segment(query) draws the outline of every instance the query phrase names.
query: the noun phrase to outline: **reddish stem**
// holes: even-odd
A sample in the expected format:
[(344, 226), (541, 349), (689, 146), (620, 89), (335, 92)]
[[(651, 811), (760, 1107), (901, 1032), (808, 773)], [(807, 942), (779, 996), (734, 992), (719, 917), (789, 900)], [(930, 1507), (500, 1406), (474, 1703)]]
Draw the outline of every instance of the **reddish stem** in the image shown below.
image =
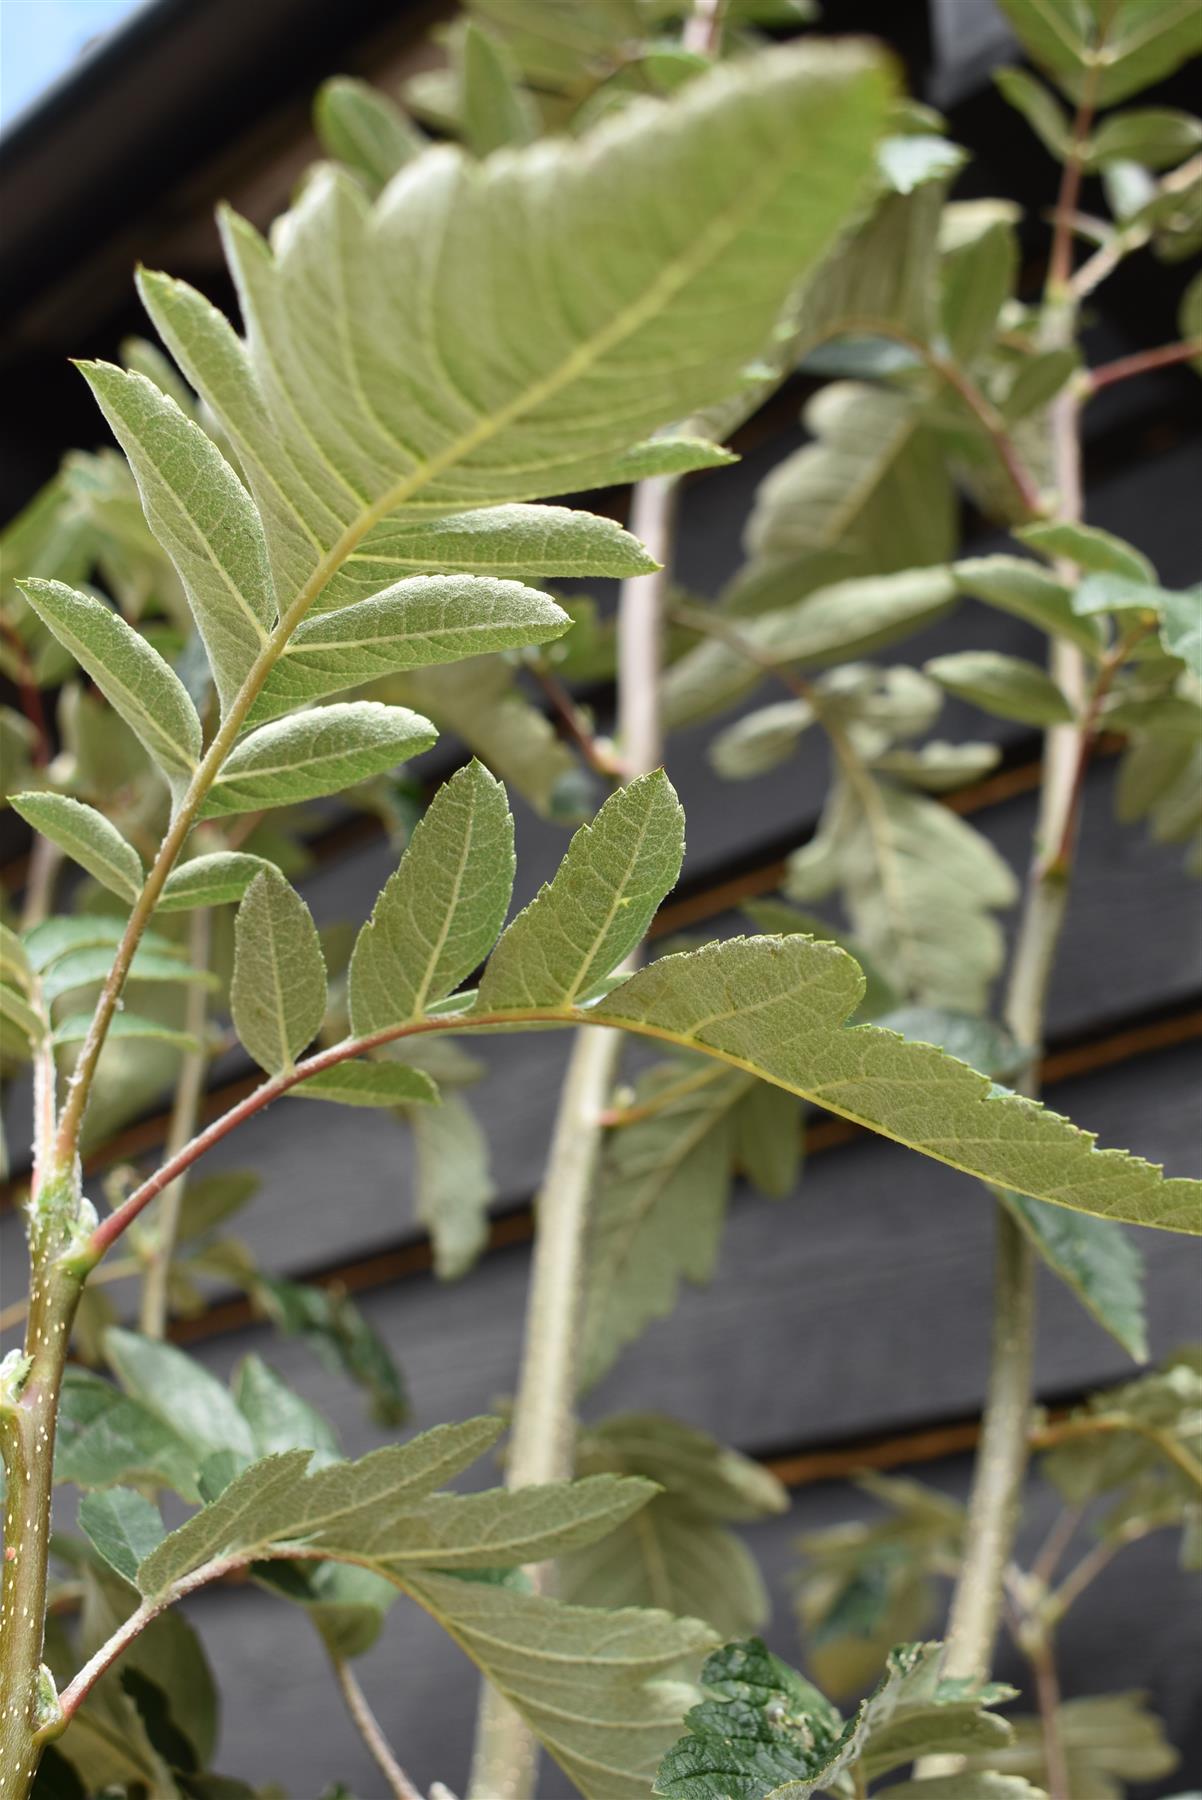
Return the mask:
[(1202, 356), (1202, 337), (1181, 341), (1126, 356), (1092, 370), (1089, 375), (1090, 388), (1093, 393), (1120, 382), (1158, 369), (1173, 366)]
[(17, 664), (16, 683), (23, 712), (35, 735), (33, 758), (36, 767), (45, 767), (50, 760), (52, 746), (41, 695), (26, 646), (10, 620), (0, 614), (0, 632), (12, 650)]

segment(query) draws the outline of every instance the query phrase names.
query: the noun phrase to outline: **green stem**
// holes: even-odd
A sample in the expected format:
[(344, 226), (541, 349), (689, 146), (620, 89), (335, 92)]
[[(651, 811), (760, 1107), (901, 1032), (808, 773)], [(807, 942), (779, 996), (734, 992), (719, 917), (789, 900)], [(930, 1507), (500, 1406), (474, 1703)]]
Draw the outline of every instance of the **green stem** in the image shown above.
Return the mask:
[[(182, 1056), (165, 1150), (168, 1160), (177, 1155), (195, 1134), (208, 1066), (208, 1052), (204, 1043), (207, 1024), (207, 989), (200, 981), (188, 987), (185, 1029), (198, 1043)], [(187, 1177), (181, 1173), (163, 1192), (154, 1240), (147, 1262), (140, 1307), (140, 1329), (146, 1337), (163, 1338), (168, 1318), (170, 1271)], [(211, 945), (211, 913), (202, 907), (191, 914), (189, 937), (189, 957), (194, 970), (207, 971)]]
[[(510, 1488), (567, 1479), (573, 1466), (577, 1355), (590, 1201), (603, 1131), (602, 1118), (616, 1077), (621, 1037), (589, 1028), (578, 1032), (569, 1061), (544, 1178), (535, 1206), (537, 1232), (530, 1276), (521, 1365), (506, 1478)], [(663, 608), (670, 580), (670, 556), (677, 490), (675, 481), (656, 478), (635, 487), (630, 528), (662, 566), (655, 574), (631, 578), (623, 584), (618, 617), (618, 738), (626, 778), (654, 769), (660, 760), (659, 675)], [(531, 1800), (536, 1776), (537, 1747), (525, 1723), (487, 1684), (483, 1690), (468, 1800)]]

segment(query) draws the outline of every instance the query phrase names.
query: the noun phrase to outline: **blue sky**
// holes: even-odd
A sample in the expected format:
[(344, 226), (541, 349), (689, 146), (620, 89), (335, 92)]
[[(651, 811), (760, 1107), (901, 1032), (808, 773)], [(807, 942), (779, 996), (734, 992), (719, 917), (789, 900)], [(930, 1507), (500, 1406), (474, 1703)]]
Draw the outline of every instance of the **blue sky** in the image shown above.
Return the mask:
[(26, 107), (71, 67), (86, 46), (138, 9), (143, 0), (0, 0), (0, 128), (7, 128)]

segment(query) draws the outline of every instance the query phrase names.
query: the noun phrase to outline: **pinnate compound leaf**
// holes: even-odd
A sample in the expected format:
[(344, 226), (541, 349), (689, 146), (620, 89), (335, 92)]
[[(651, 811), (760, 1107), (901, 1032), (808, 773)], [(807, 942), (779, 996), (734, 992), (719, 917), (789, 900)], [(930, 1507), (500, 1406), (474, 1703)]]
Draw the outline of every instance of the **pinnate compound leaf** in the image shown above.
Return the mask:
[(202, 810), (207, 817), (285, 806), (340, 791), (358, 781), (386, 772), (430, 747), (437, 735), (429, 721), (405, 708), (364, 701), (324, 705), (262, 726), (240, 741), (224, 762)]
[(727, 941), (660, 960), (632, 976), (588, 1010), (588, 1018), (705, 1051), (954, 1167), (1004, 1187), (1098, 1216), (1202, 1234), (1202, 1184), (1182, 1178), (1165, 1179), (1161, 1170), (1125, 1152), (1096, 1150), (1093, 1136), (1032, 1101), (994, 1086), (989, 1079), (931, 1046), (907, 1041), (874, 1025), (844, 1025), (860, 1001), (864, 982), (852, 959), (833, 945), (797, 937)]
[[(227, 243), (249, 336), (246, 348), (197, 294), (157, 276), (143, 277), (143, 291), (159, 330), (228, 433), (260, 506), (281, 596), (327, 587), (326, 604), (341, 603), (339, 575), (324, 583), (331, 551), (375, 553), (403, 509), (433, 513), (583, 490), (610, 480), (633, 442), (734, 387), (743, 364), (767, 341), (786, 293), (827, 247), (864, 190), (887, 103), (887, 79), (876, 57), (859, 46), (794, 47), (718, 71), (691, 85), (671, 106), (643, 106), (582, 140), (555, 140), (478, 164), (448, 146), (426, 152), (389, 185), (373, 209), (349, 179), (326, 171), (309, 182), (270, 251), (242, 221), (227, 221)], [(691, 343), (687, 364), (663, 351), (685, 328)], [(513, 290), (515, 258), (541, 276)]]
[(1191, 57), (1202, 52), (1202, 20), (1188, 0), (1116, 0), (1112, 5), (1096, 0), (1001, 0), (1001, 5), (1027, 53), (1054, 78), (1065, 94), (1078, 103), (1086, 93), (1095, 106), (1108, 107), (1165, 78)]
[(1008, 1725), (988, 1707), (1013, 1691), (994, 1687), (974, 1693), (969, 1683), (940, 1680), (943, 1646), (937, 1643), (902, 1645), (890, 1652), (884, 1678), (846, 1723), (831, 1703), (754, 1639), (724, 1647), (707, 1661), (701, 1681), (711, 1696), (686, 1716), (687, 1732), (661, 1765), (654, 1791), (673, 1800), (727, 1800), (734, 1791), (744, 1800), (804, 1800), (835, 1788), (846, 1771), (856, 1767), (865, 1782), (924, 1754), (1004, 1747), (1012, 1737)]
[(138, 1566), (163, 1540), (165, 1529), (158, 1507), (138, 1491), (120, 1486), (86, 1494), (80, 1502), (78, 1518), (81, 1528), (108, 1565), (128, 1583), (135, 1583)]
[(1121, 1225), (1107, 1220), (1092, 1218), (1013, 1193), (1001, 1196), (1044, 1261), (1076, 1295), (1093, 1317), (1137, 1361), (1144, 1361), (1148, 1355), (1143, 1255)]
[(926, 661), (924, 671), (947, 690), (992, 715), (1037, 726), (1071, 722), (1074, 716), (1070, 703), (1056, 682), (1038, 664), (990, 650), (953, 652)]
[(201, 725), (184, 685), (156, 650), (112, 608), (61, 583), (29, 579), (21, 583), (22, 591), (39, 616), (86, 672), (148, 750), (152, 758), (175, 782), (186, 781), (198, 764), (202, 747)]
[(402, 671), (545, 642), (561, 635), (571, 623), (567, 614), (547, 596), (518, 583), (477, 576), (415, 576), (363, 601), (304, 621), (288, 641), (250, 715), (252, 723), (268, 719), (333, 693)]
[(683, 857), (684, 825), (682, 809), (662, 769), (637, 778), (608, 799), (593, 822), (577, 831), (557, 874), (506, 930), (490, 959), (481, 982), (478, 1005), (481, 1011), (506, 1011), (518, 1008), (581, 1004), (592, 997), (615, 968), (637, 947), (662, 900), (675, 884)]
[(432, 575), (451, 569), (483, 577), (620, 577), (653, 571), (658, 565), (640, 542), (611, 518), (554, 505), (508, 504), (416, 522), (392, 524), (386, 538), (376, 534), (378, 564), (366, 553), (354, 552), (348, 560), (344, 576), (361, 584), (364, 598), (379, 591), (381, 565), (400, 575)]
[(263, 872), (254, 879), (242, 902), (236, 919), (234, 971), (229, 992), (234, 1026), (245, 1048), (270, 1075), (291, 1068), (298, 1054), (316, 1037), (324, 1015), (327, 988), (325, 967), (316, 926), (303, 900), (277, 872)]
[(104, 363), (82, 364), (83, 371), (133, 470), (151, 531), (171, 557), (187, 592), (225, 712), (264, 645), (277, 614), (266, 558), (262, 526), (250, 496), (211, 438), (153, 383), (143, 377)]
[[(172, 1027), (160, 1021), (126, 1011), (117, 1014), (110, 1022), (107, 1038), (150, 1039), (162, 1041), (183, 1049), (199, 1048), (199, 1040), (187, 1032)], [(92, 1022), (92, 1014), (80, 1012), (69, 1016), (58, 1023), (53, 1033), (53, 1042), (57, 1045), (67, 1045), (84, 1041)]]
[(163, 913), (220, 905), (240, 901), (257, 876), (272, 867), (263, 857), (241, 851), (217, 851), (203, 854), (176, 866), (168, 876), (159, 899), (157, 910)]
[(432, 1003), (444, 998), (484, 960), (496, 941), (508, 909), (514, 873), (513, 824), (503, 788), (478, 761), (474, 761), (445, 783), (416, 827), (397, 871), (390, 877), (355, 945), (348, 978), (352, 1029), (358, 1037), (420, 1017)]
[(143, 884), (144, 868), (137, 852), (106, 817), (87, 804), (62, 795), (46, 792), (31, 792), (13, 796), (11, 805), (32, 828), (60, 848), (106, 888), (128, 902), (136, 900)]
[(426, 1072), (393, 1062), (357, 1060), (338, 1064), (308, 1077), (289, 1091), (293, 1097), (326, 1100), (354, 1106), (378, 1108), (428, 1104), (438, 1101), (437, 1089)]

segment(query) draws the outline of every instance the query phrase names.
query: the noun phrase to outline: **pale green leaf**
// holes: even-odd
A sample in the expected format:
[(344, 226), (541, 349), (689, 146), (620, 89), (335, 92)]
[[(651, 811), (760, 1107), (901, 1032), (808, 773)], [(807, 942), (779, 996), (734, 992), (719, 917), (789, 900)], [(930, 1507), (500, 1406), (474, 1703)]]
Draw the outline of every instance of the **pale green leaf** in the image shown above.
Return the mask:
[[(174, 1028), (163, 1022), (122, 1010), (110, 1021), (107, 1037), (113, 1039), (126, 1038), (151, 1039), (165, 1042), (182, 1049), (199, 1049), (199, 1040), (186, 1031)], [(62, 1019), (55, 1028), (52, 1041), (58, 1046), (82, 1042), (86, 1037), (92, 1023), (92, 1014), (81, 1012)]]
[(956, 502), (942, 453), (924, 420), (923, 409), (912, 394), (853, 382), (834, 382), (823, 388), (805, 407), (804, 424), (813, 441), (778, 463), (759, 486), (746, 534), (747, 562), (728, 591), (725, 602), (738, 613), (757, 612), (794, 602), (812, 591), (843, 579), (871, 577), (938, 564), (950, 557), (955, 547)]
[(996, 850), (969, 822), (926, 795), (879, 777), (853, 762), (837, 779), (816, 839), (789, 858), (783, 891), (806, 904), (838, 887), (844, 896), (853, 932), (908, 999), (971, 1013), (983, 1011), (991, 981), (1002, 965), (1003, 933), (993, 913), (1018, 899), (1018, 882)]
[(325, 1012), (326, 972), (316, 928), (304, 901), (277, 872), (263, 872), (252, 883), (240, 905), (236, 920), (234, 969), (230, 989), (231, 1012), (240, 1040), (258, 1063), (271, 1075), (287, 1070), (318, 1032)]
[(1195, 675), (1202, 679), (1202, 589), (1196, 588), (1178, 592), (1162, 591), (1160, 609), (1162, 619), (1161, 638), (1166, 649), (1183, 660)]
[[(64, 1378), (55, 1449), (55, 1480), (89, 1488), (101, 1488), (124, 1482), (167, 1487), (194, 1502), (200, 1498), (196, 1478), (199, 1465), (214, 1447), (212, 1441), (198, 1443), (186, 1434), (187, 1415), (178, 1430), (169, 1405), (152, 1407), (84, 1369), (69, 1367)], [(244, 1454), (251, 1455), (251, 1445), (246, 1441)]]
[(138, 853), (107, 818), (90, 806), (63, 795), (46, 792), (30, 792), (12, 797), (12, 806), (30, 826), (61, 849), (105, 887), (130, 903), (138, 898), (143, 883), (144, 869)]
[(195, 770), (202, 751), (202, 727), (183, 684), (150, 644), (108, 605), (59, 583), (26, 579), (21, 589), (38, 615), (87, 673), (145, 746), (153, 759), (176, 783), (185, 782)]
[(1046, 1800), (1045, 1790), (1031, 1785), (1023, 1776), (992, 1771), (979, 1772), (930, 1777), (893, 1786), (888, 1791), (892, 1800)]
[(416, 577), (400, 582), (374, 597), (305, 621), (291, 637), (248, 717), (254, 724), (333, 693), (403, 671), (544, 642), (560, 636), (570, 626), (569, 616), (547, 596), (515, 582), (468, 575)]
[(211, 438), (150, 381), (106, 363), (81, 364), (95, 396), (131, 463), (151, 529), (177, 566), (207, 652), (224, 712), (265, 644), (276, 615), (275, 599), (268, 571), (261, 523), (248, 493)]
[(291, 1388), (258, 1356), (248, 1355), (240, 1363), (233, 1381), (233, 1399), (250, 1428), (256, 1459), (293, 1449), (307, 1449), (314, 1452), (309, 1468), (322, 1467), (341, 1460), (341, 1451), (335, 1433), (321, 1414)]
[(704, 1284), (713, 1275), (731, 1184), (731, 1166), (735, 1144), (733, 1112), (748, 1090), (748, 1078), (734, 1070), (712, 1070), (703, 1085), (688, 1085), (688, 1067), (666, 1063), (647, 1073), (635, 1088), (635, 1105), (664, 1102), (651, 1116), (614, 1129), (608, 1136), (592, 1207), (580, 1355), (582, 1382), (593, 1385), (611, 1366), (622, 1348), (674, 1307), (681, 1279)]
[(0, 920), (0, 977), (19, 988), (28, 990), (33, 973), (27, 949), (16, 932)]
[[(69, 951), (58, 957), (42, 979), (43, 996), (49, 1003), (67, 992), (105, 980), (113, 961), (113, 952), (106, 945)], [(132, 959), (128, 979), (133, 982), (198, 984), (211, 987), (216, 985), (216, 977), (204, 968), (196, 968), (180, 958), (173, 950), (166, 953), (140, 944)]]
[(490, 1170), (487, 1139), (470, 1108), (457, 1095), (444, 1093), (440, 1107), (418, 1109), (410, 1117), (414, 1149), (414, 1189), (416, 1214), (431, 1236), (435, 1274), (444, 1281), (459, 1278), (473, 1265), (488, 1239), (488, 1209), (497, 1192)]
[(79, 1525), (105, 1562), (126, 1582), (134, 1583), (140, 1563), (158, 1546), (166, 1532), (158, 1507), (138, 1491), (121, 1486), (85, 1494), (78, 1508)]
[(863, 981), (853, 960), (834, 946), (797, 938), (732, 940), (661, 960), (632, 976), (589, 1010), (587, 1017), (707, 1052), (988, 1182), (1102, 1217), (1202, 1234), (1202, 1184), (1181, 1178), (1165, 1179), (1161, 1170), (1121, 1151), (1097, 1151), (1093, 1136), (1022, 1096), (995, 1087), (988, 1079), (930, 1046), (906, 1041), (873, 1025), (844, 1026), (861, 997)]
[(715, 735), (709, 746), (709, 757), (716, 771), (726, 779), (739, 780), (753, 778), (767, 772), (792, 755), (802, 734), (816, 721), (817, 715), (807, 700), (798, 698), (769, 704), (745, 715)]
[(394, 102), (378, 89), (352, 78), (340, 76), (327, 80), (318, 91), (314, 105), (314, 124), (325, 152), (357, 173), (374, 197), (402, 167), (427, 146), (425, 139)]
[[(42, 974), (62, 957), (75, 951), (103, 946), (114, 947), (122, 941), (127, 921), (122, 917), (98, 914), (62, 915), (48, 919), (27, 933), (24, 941), (32, 967)], [(186, 962), (186, 951), (178, 944), (152, 928), (141, 933), (139, 947)]]
[(420, 1017), (432, 1002), (443, 999), (483, 961), (496, 941), (508, 910), (514, 871), (513, 826), (503, 788), (479, 762), (474, 761), (445, 783), (416, 827), (397, 871), (390, 877), (355, 945), (349, 975), (350, 1018), (355, 1035), (361, 1036)]
[(431, 1613), (478, 1664), (492, 1685), (516, 1708), (585, 1800), (645, 1800), (660, 1758), (677, 1733), (698, 1658), (714, 1643), (714, 1634), (697, 1619), (678, 1619), (660, 1611), (595, 1609), (552, 1602), (491, 1584), (420, 1572), (407, 1581), (408, 1591)]
[(761, 934), (783, 937), (799, 934), (834, 943), (848, 952), (859, 964), (867, 986), (856, 1017), (870, 1019), (902, 1004), (896, 988), (874, 961), (862, 944), (816, 915), (802, 911), (780, 899), (772, 897), (746, 904), (743, 910)]
[(239, 901), (256, 877), (271, 866), (264, 858), (243, 851), (217, 851), (203, 854), (177, 865), (168, 876), (158, 902), (157, 911), (164, 913), (219, 905)]
[(1202, 143), (1202, 121), (1179, 109), (1163, 107), (1132, 109), (1111, 115), (1100, 123), (1089, 144), (1089, 164), (1094, 167), (1117, 160), (1128, 160), (1150, 169), (1171, 168), (1185, 161)]
[(637, 539), (610, 519), (579, 510), (550, 505), (511, 504), (410, 523), (396, 523), (373, 534), (373, 551), (353, 551), (344, 568), (339, 590), (349, 599), (368, 598), (378, 593), (386, 577), (443, 574), (448, 569), (489, 577), (621, 577), (653, 570), (657, 565)]
[(799, 1108), (791, 1095), (767, 1083), (757, 1080), (751, 1082), (734, 1116), (736, 1164), (742, 1173), (760, 1193), (772, 1198), (785, 1198), (794, 1191), (800, 1174), (804, 1145)]
[(198, 1465), (208, 1453), (231, 1449), (244, 1458), (255, 1454), (251, 1429), (225, 1387), (191, 1357), (172, 1346), (123, 1329), (111, 1328), (105, 1335), (105, 1353), (125, 1393), (175, 1435), (184, 1437), (196, 1447)]
[[(0, 984), (0, 1019), (6, 1027), (13, 1029), (31, 1045), (38, 1045), (46, 1035), (46, 1023), (40, 1013), (16, 990), (6, 984)], [(4, 1036), (4, 1048), (23, 1055), (27, 1052), (11, 1035), (11, 1030), (6, 1029)]]
[(508, 927), (488, 962), (481, 984), (478, 1004), (481, 1011), (578, 1004), (588, 1000), (617, 966), (639, 945), (657, 908), (676, 882), (683, 854), (683, 813), (663, 770), (639, 777), (609, 798), (593, 822), (577, 831), (556, 876)]
[(293, 1097), (326, 1100), (361, 1107), (394, 1107), (435, 1102), (439, 1098), (434, 1084), (424, 1072), (398, 1063), (360, 1060), (345, 1062), (310, 1076), (289, 1091)]
[(1044, 1261), (1066, 1283), (1096, 1320), (1137, 1362), (1147, 1359), (1143, 1255), (1121, 1226), (1111, 1221), (1087, 1217), (1023, 1196), (1007, 1192), (1003, 1198)]
[(503, 42), (482, 29), (469, 17), (466, 23), (461, 46), (461, 73), (462, 89), (461, 118), (464, 140), (475, 155), (484, 156), (503, 147), (529, 144), (538, 134), (538, 117), (531, 98), (521, 87), (519, 74)]
[(1011, 295), (1018, 272), (1018, 242), (1014, 226), (1006, 220), (997, 219), (984, 230), (943, 254), (941, 310), (943, 330), (954, 358), (965, 368), (992, 346), (1001, 308)]
[(998, 717), (1040, 726), (1071, 722), (1075, 713), (1060, 687), (1041, 667), (1026, 660), (990, 650), (953, 652), (926, 661), (924, 671), (948, 691)]
[[(640, 106), (582, 141), (554, 140), (478, 164), (446, 145), (417, 158), (370, 211), (358, 186), (325, 171), (308, 183), (268, 249), (242, 221), (226, 220), (227, 243), (249, 336), (247, 348), (197, 295), (159, 277), (143, 278), (143, 291), (161, 333), (228, 433), (260, 506), (280, 595), (324, 594), (325, 605), (340, 602), (338, 562), (355, 549), (372, 554), (402, 509), (429, 514), (591, 488), (611, 479), (632, 443), (728, 390), (769, 336), (786, 293), (826, 248), (863, 191), (886, 104), (886, 80), (874, 56), (859, 46), (799, 46), (720, 70), (689, 86), (671, 106)], [(690, 339), (688, 360), (663, 354), (684, 330)], [(539, 269), (539, 280), (512, 283), (516, 266)]]
[(999, 384), (998, 407), (1003, 418), (1011, 427), (1026, 420), (1049, 404), (1080, 367), (1080, 352), (1074, 347), (1065, 347), (1023, 356), (1016, 361), (1005, 384)]
[(176, 1233), (177, 1241), (182, 1245), (202, 1240), (250, 1202), (259, 1190), (261, 1183), (259, 1176), (251, 1171), (224, 1171), (217, 1174), (190, 1176), (182, 1199)]
[(1171, 75), (1185, 61), (1202, 51), (1202, 19), (1189, 0), (1114, 0), (1113, 4), (1095, 0), (1001, 0), (1001, 5), (1027, 53), (1054, 78), (1065, 93), (1077, 103), (1087, 94), (1093, 106), (1108, 107)]
[(873, 771), (931, 793), (944, 793), (965, 787), (977, 782), (996, 768), (1001, 758), (1001, 746), (995, 743), (973, 741), (956, 744), (931, 740), (915, 749), (894, 748), (872, 758), (870, 765)]
[(1134, 582), (1156, 585), (1155, 569), (1145, 556), (1124, 540), (1101, 528), (1069, 522), (1028, 524), (1015, 530), (1017, 537), (1050, 558), (1060, 558), (1076, 564), (1086, 572), (1117, 575)]
[(730, 621), (746, 651), (716, 637), (708, 638), (680, 658), (667, 672), (663, 686), (665, 713), (670, 723), (679, 725), (733, 703), (764, 680), (763, 662), (790, 668), (842, 660), (895, 642), (944, 615), (955, 601), (956, 583), (949, 569), (942, 566), (841, 582), (808, 594), (795, 603), (750, 617)]
[(428, 720), (404, 708), (363, 701), (326, 705), (264, 725), (241, 740), (223, 763), (203, 809), (207, 817), (288, 805), (338, 791), (370, 776), (386, 772), (430, 747), (437, 734)]
[(1059, 160), (1066, 160), (1072, 140), (1071, 120), (1053, 93), (1027, 71), (1016, 68), (1005, 68), (995, 72), (993, 78), (1004, 99), (1024, 118), (1049, 152)]
[(960, 591), (1037, 626), (1040, 630), (1073, 643), (1093, 657), (1099, 653), (1101, 638), (1095, 621), (1081, 618), (1073, 609), (1070, 589), (1036, 561), (1003, 555), (960, 560), (952, 566)]
[[(1177, 1767), (1180, 1755), (1167, 1738), (1162, 1721), (1149, 1709), (1145, 1695), (1135, 1692), (1121, 1692), (1066, 1700), (1057, 1710), (1058, 1735), (1063, 1749), (1069, 1793), (1084, 1800), (1126, 1800), (1130, 1785), (1158, 1782)], [(1042, 1726), (1039, 1718), (1018, 1716), (1012, 1720), (1016, 1742), (997, 1753), (970, 1757), (968, 1767), (1028, 1777), (1042, 1789), (1048, 1783)]]

